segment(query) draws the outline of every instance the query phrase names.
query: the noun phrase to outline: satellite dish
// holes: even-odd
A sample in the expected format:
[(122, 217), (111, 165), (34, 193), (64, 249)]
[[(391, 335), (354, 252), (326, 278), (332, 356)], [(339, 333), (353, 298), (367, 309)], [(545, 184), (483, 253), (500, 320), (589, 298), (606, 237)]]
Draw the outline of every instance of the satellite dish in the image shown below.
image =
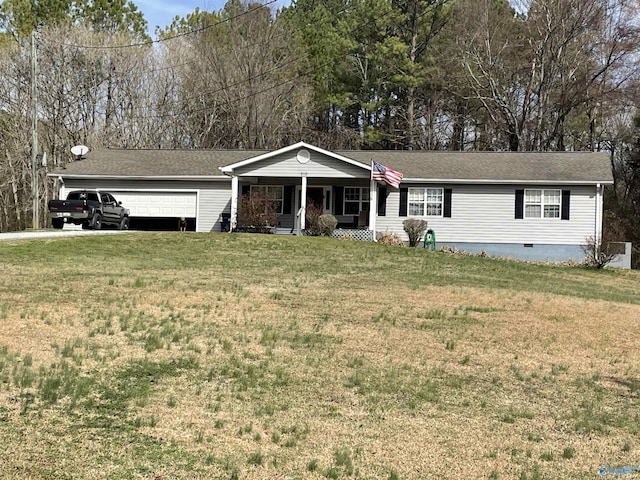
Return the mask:
[(77, 145), (71, 148), (71, 152), (75, 157), (76, 155), (76, 159), (81, 159), (85, 154), (89, 152), (89, 148), (87, 146), (81, 145)]

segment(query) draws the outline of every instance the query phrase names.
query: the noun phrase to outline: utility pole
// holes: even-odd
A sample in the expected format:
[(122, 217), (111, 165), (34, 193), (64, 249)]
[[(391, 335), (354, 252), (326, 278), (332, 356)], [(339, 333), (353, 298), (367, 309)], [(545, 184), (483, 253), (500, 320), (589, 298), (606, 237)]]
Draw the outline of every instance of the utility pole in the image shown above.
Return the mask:
[(32, 103), (32, 153), (31, 157), (32, 163), (32, 176), (33, 216), (33, 223), (32, 228), (35, 230), (39, 228), (39, 184), (38, 161), (38, 145), (37, 122), (37, 44), (37, 30), (33, 30), (31, 38), (31, 81), (32, 93), (31, 97)]

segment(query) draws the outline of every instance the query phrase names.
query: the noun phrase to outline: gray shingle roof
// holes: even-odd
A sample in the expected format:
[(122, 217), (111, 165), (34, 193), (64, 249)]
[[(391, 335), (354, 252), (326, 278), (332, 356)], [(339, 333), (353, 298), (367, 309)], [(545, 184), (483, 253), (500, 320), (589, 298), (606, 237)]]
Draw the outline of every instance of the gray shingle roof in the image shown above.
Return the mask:
[(91, 151), (84, 159), (69, 163), (65, 169), (56, 169), (53, 173), (63, 175), (131, 177), (172, 177), (176, 176), (195, 177), (203, 176), (208, 177), (215, 176), (226, 177), (219, 169), (219, 167), (238, 162), (266, 153), (267, 151), (243, 150), (164, 150), (107, 149)]
[[(576, 152), (444, 152), (422, 151), (336, 151), (336, 153), (369, 167), (372, 159), (402, 173), (406, 179), (426, 180), (523, 182), (530, 181), (609, 183), (613, 181), (609, 157), (606, 153)], [(66, 169), (58, 169), (52, 173), (67, 176), (138, 177), (225, 177), (218, 168), (255, 157), (270, 152), (265, 150), (138, 150), (111, 149), (90, 151), (86, 159), (68, 164)]]
[(372, 159), (402, 173), (406, 179), (416, 179), (514, 181), (538, 181), (597, 182), (608, 183), (613, 181), (608, 153), (574, 152), (436, 152), (414, 151), (352, 151), (338, 153), (356, 160), (370, 164)]

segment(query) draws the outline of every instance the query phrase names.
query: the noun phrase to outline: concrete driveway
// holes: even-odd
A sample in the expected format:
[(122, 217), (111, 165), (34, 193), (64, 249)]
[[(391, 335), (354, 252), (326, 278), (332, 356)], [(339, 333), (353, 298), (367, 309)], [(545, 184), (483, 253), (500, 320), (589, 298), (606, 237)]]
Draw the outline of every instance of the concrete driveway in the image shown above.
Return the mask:
[(112, 230), (82, 230), (81, 228), (75, 229), (73, 228), (67, 229), (66, 228), (61, 230), (49, 229), (51, 230), (29, 231), (0, 233), (0, 241), (12, 240), (29, 239), (52, 238), (61, 238), (75, 236), (104, 235), (125, 233), (128, 231)]

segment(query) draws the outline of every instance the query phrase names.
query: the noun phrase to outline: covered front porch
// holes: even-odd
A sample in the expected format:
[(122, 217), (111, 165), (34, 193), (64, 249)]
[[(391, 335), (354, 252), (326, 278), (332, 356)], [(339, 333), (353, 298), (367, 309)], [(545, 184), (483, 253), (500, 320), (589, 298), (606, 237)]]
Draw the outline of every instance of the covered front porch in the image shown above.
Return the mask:
[(242, 198), (257, 192), (270, 198), (274, 206), (276, 222), (273, 226), (275, 233), (304, 235), (313, 217), (323, 214), (334, 215), (337, 221), (336, 230), (366, 230), (375, 231), (378, 187), (367, 180), (336, 181), (332, 179), (315, 179), (311, 181), (306, 177), (301, 177), (297, 184), (294, 179), (278, 178), (238, 178), (237, 195), (232, 184), (232, 196), (230, 222), (231, 230), (238, 230), (242, 216)]
[(313, 215), (330, 214), (336, 217), (338, 233), (342, 231), (369, 231), (365, 236), (375, 240), (376, 219), (381, 206), (378, 199), (386, 199), (386, 194), (380, 197), (380, 190), (387, 190), (371, 178), (371, 166), (306, 144), (301, 143), (222, 168), (223, 172), (231, 177), (230, 231), (238, 230), (241, 214), (242, 198), (257, 192), (269, 198), (275, 209), (275, 223), (272, 227), (279, 233), (304, 234), (308, 227), (309, 218)]

